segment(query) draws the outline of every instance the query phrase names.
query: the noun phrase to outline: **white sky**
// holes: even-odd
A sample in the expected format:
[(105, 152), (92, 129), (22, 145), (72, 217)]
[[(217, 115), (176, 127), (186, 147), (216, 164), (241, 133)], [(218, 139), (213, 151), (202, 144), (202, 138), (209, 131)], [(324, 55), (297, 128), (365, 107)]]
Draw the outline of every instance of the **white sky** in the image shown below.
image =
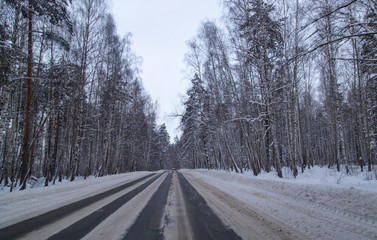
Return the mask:
[(179, 118), (169, 118), (168, 116), (182, 110), (181, 103), (189, 84), (185, 71), (184, 55), (187, 51), (186, 42), (196, 36), (200, 23), (206, 19), (214, 20), (220, 18), (221, 14), (221, 8), (218, 0), (112, 0), (112, 9), (113, 15), (117, 24), (118, 32), (122, 37), (128, 32), (132, 33), (133, 46), (132, 47), (137, 56), (141, 56), (143, 60), (141, 76), (146, 90), (151, 96), (154, 102), (157, 100), (159, 104), (158, 117), (158, 125), (165, 123), (171, 138), (172, 139), (181, 133), (177, 130), (179, 123)]

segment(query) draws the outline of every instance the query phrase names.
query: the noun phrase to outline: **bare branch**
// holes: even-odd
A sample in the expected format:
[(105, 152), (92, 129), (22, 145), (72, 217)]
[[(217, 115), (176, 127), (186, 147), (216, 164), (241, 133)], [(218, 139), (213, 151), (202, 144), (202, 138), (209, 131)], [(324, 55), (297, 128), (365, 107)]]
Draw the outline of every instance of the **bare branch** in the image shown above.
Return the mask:
[(352, 1), (341, 6), (340, 6), (332, 11), (330, 11), (330, 12), (323, 15), (313, 20), (313, 21), (306, 25), (300, 28), (298, 32), (301, 32), (302, 31), (311, 25), (315, 23), (323, 18), (327, 17), (341, 9), (345, 8), (351, 5), (356, 2), (358, 1), (356, 0), (352, 0)]

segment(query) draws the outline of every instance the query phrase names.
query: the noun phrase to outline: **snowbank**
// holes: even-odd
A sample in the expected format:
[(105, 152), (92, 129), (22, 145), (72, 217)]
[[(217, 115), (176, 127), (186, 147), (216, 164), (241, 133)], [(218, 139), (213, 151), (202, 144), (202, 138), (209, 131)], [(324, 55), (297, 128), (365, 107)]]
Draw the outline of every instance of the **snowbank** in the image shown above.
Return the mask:
[[(321, 185), (328, 186), (346, 188), (353, 188), (373, 192), (377, 192), (377, 181), (376, 179), (377, 171), (374, 167), (371, 172), (366, 171), (366, 169), (361, 173), (360, 168), (356, 167), (351, 167), (351, 170), (349, 174), (346, 174), (344, 169), (339, 173), (335, 168), (331, 168), (315, 166), (309, 169), (305, 169), (304, 173), (299, 172), (298, 176), (294, 179), (292, 172), (289, 168), (282, 168), (283, 178), (279, 178), (276, 172), (272, 171), (268, 173), (264, 172), (255, 177), (252, 171), (245, 171), (242, 175), (249, 178), (258, 179), (262, 179), (274, 181), (295, 183), (306, 184)], [(230, 171), (221, 170), (217, 172), (225, 172), (230, 174), (241, 175), (234, 172)], [(209, 170), (212, 171), (218, 171), (216, 170)], [(201, 171), (207, 171), (202, 169)]]

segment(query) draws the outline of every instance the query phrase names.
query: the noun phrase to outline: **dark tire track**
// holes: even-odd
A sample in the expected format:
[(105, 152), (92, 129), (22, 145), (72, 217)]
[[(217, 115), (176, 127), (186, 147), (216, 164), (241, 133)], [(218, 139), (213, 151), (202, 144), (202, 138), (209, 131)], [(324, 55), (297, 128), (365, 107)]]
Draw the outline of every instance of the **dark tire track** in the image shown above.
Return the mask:
[(54, 222), (66, 216), (71, 213), (79, 210), (87, 206), (103, 199), (109, 196), (121, 191), (146, 179), (156, 174), (154, 173), (137, 179), (117, 187), (104, 192), (84, 199), (67, 205), (54, 210), (50, 211), (38, 216), (25, 220), (2, 229), (0, 229), (0, 239), (15, 239), (21, 237), (46, 225)]
[(232, 239), (237, 240), (242, 239), (231, 229), (226, 228), (220, 219), (207, 204), (204, 199), (182, 174), (178, 172), (178, 179), (181, 186), (183, 196), (187, 211), (188, 216), (193, 233), (194, 239), (219, 240), (227, 240)]
[(144, 239), (153, 240), (163, 240), (161, 225), (162, 226), (161, 222), (163, 221), (164, 211), (165, 206), (167, 203), (167, 199), (172, 177), (172, 173), (169, 173), (167, 177), (164, 180), (148, 202), (134, 223), (130, 228), (123, 239), (126, 240), (146, 240)]
[(55, 234), (48, 238), (52, 240), (65, 240), (70, 239), (68, 240), (80, 239), (86, 235), (104, 220), (121, 207), (142, 191), (150, 185), (160, 177), (164, 173), (161, 173), (134, 189), (101, 208), (95, 211), (89, 215), (79, 220), (68, 227)]
[[(63, 218), (70, 214), (80, 210), (87, 206), (119, 192), (144, 180), (146, 181), (132, 190), (119, 193), (111, 202), (96, 210), (88, 211), (89, 215), (85, 215), (81, 219), (67, 223), (71, 225), (64, 228), (56, 229), (55, 233), (51, 235), (55, 230), (50, 233), (48, 239), (57, 240), (71, 240), (80, 239), (84, 237), (137, 195), (145, 190), (147, 187), (156, 182), (153, 186), (148, 188), (148, 197), (144, 198), (142, 207), (145, 204), (135, 221), (127, 231), (122, 234), (122, 220), (127, 214), (118, 215), (118, 229), (113, 236), (117, 235), (122, 236), (124, 240), (164, 240), (164, 224), (167, 203), (169, 192), (171, 186), (173, 173), (169, 172), (163, 179), (164, 173), (145, 176), (107, 191), (62, 207), (33, 218), (24, 221), (0, 230), (0, 239), (15, 239), (44, 228), (48, 228), (50, 224)], [(190, 235), (193, 239), (214, 240), (237, 240), (242, 239), (232, 230), (225, 226), (221, 220), (207, 204), (205, 200), (182, 174), (175, 171), (176, 176), (174, 176), (180, 193), (180, 199), (181, 206), (184, 210), (182, 215), (185, 223), (184, 227), (188, 229)], [(133, 217), (137, 216), (135, 211)], [(129, 222), (130, 218), (125, 220)]]

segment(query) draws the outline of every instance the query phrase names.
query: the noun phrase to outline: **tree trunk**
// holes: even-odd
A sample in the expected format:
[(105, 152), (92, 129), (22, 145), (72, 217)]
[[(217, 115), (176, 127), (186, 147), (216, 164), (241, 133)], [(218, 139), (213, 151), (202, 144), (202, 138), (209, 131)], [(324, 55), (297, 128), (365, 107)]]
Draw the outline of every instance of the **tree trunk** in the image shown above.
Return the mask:
[(228, 138), (226, 133), (224, 133), (225, 137), (225, 139), (224, 137), (225, 143), (228, 151), (229, 157), (230, 155), (232, 165), (234, 168), (237, 174), (238, 172), (239, 174), (240, 170), (234, 158), (228, 142)]
[(271, 129), (273, 145), (273, 150), (274, 154), (273, 155), (275, 168), (279, 177), (282, 178), (281, 162), (281, 158), (279, 148), (279, 144), (277, 136), (277, 131), (275, 121), (271, 114), (271, 119), (270, 123), (271, 125)]
[(24, 134), (23, 141), (23, 150), (21, 167), (20, 172), (21, 186), (21, 190), (26, 189), (26, 184), (28, 169), (30, 154), (31, 149), (30, 148), (30, 138), (32, 126), (31, 115), (32, 91), (32, 78), (33, 56), (33, 0), (29, 0), (28, 7), (29, 7), (28, 16), (28, 50), (27, 73), (27, 91), (26, 110), (26, 114)]
[(57, 163), (57, 155), (59, 146), (60, 132), (60, 112), (58, 108), (57, 112), (58, 112), (56, 119), (55, 133), (54, 142), (54, 148), (52, 154), (49, 170), (50, 173), (49, 177), (49, 181), (52, 181), (53, 175), (55, 175)]

